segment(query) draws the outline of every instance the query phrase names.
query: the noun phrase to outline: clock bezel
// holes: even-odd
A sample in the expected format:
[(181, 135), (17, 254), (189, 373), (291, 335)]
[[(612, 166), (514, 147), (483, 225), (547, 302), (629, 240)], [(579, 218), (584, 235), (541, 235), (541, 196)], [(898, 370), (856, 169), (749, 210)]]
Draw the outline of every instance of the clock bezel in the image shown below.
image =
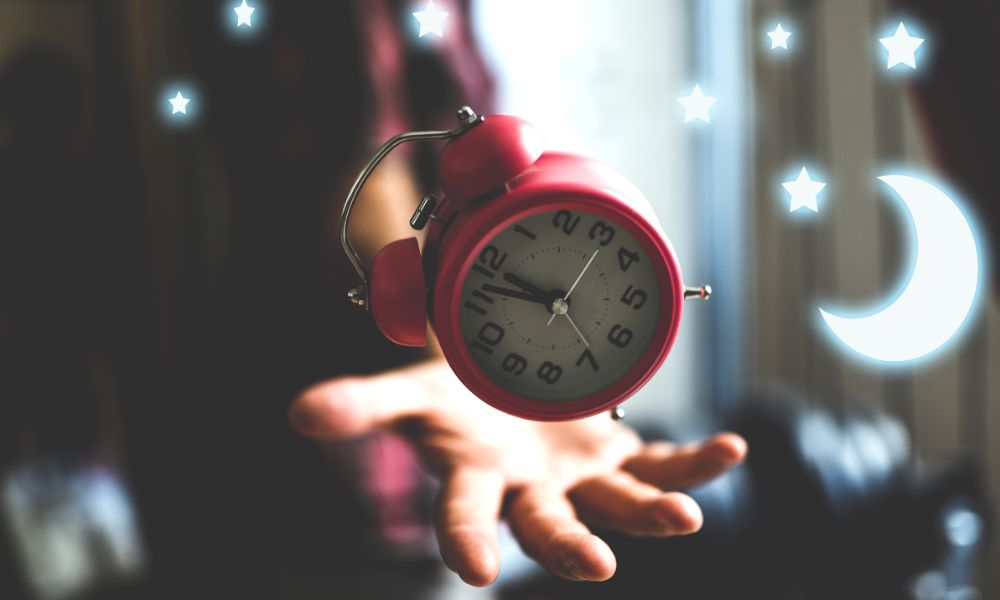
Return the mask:
[[(519, 417), (542, 421), (579, 419), (607, 410), (621, 403), (638, 391), (659, 369), (676, 339), (682, 312), (684, 286), (675, 252), (658, 228), (624, 200), (610, 190), (578, 184), (526, 186), (485, 202), (451, 225), (447, 247), (442, 247), (434, 288), (432, 321), (445, 357), (456, 375), (468, 389), (485, 402), (500, 410)], [(660, 300), (655, 334), (639, 359), (624, 377), (593, 395), (571, 401), (545, 401), (523, 397), (504, 388), (484, 372), (472, 356), (462, 333), (460, 314), (463, 284), (474, 260), (488, 243), (503, 230), (531, 216), (560, 210), (580, 211), (611, 220), (626, 230), (638, 241), (653, 264), (659, 286)]]

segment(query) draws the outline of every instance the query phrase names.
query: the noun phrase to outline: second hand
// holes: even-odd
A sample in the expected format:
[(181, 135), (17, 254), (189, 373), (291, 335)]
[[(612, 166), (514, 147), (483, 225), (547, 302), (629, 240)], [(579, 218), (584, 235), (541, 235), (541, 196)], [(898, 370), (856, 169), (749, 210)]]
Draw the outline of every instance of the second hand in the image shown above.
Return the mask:
[(569, 323), (585, 346), (585, 347), (590, 348), (590, 345), (582, 333), (568, 313), (564, 315)]

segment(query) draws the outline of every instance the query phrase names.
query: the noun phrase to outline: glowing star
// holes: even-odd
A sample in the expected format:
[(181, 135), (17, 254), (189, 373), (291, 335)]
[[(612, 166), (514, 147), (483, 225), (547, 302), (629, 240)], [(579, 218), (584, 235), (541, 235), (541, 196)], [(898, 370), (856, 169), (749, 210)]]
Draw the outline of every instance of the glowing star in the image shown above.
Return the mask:
[(903, 64), (908, 66), (913, 69), (916, 69), (915, 51), (923, 44), (924, 39), (910, 36), (907, 32), (904, 25), (901, 21), (894, 35), (886, 38), (880, 38), (879, 41), (888, 51), (888, 56), (887, 69), (890, 69), (899, 64)]
[(791, 198), (789, 212), (793, 212), (801, 208), (808, 208), (814, 212), (818, 212), (817, 196), (821, 190), (825, 189), (826, 183), (812, 180), (808, 173), (806, 168), (802, 167), (797, 179), (793, 181), (782, 183), (783, 188), (790, 194)]
[(687, 123), (695, 119), (703, 120), (706, 123), (711, 123), (710, 119), (709, 108), (717, 102), (717, 98), (705, 96), (699, 85), (696, 84), (689, 96), (678, 98), (678, 102), (684, 107), (685, 111), (684, 122)]
[(441, 10), (435, 6), (433, 0), (429, 0), (424, 10), (412, 13), (420, 24), (419, 37), (423, 37), (432, 33), (443, 38), (442, 24), (449, 13)]
[(237, 16), (237, 27), (243, 26), (252, 27), (251, 17), (256, 8), (248, 5), (247, 0), (242, 0), (241, 5), (233, 8), (233, 9)]
[(934, 352), (954, 336), (971, 311), (979, 285), (979, 254), (970, 224), (956, 204), (943, 191), (923, 180), (912, 176), (889, 175), (878, 178), (895, 191), (911, 217), (914, 229), (916, 254), (911, 275), (903, 290), (887, 305), (866, 315), (850, 317), (837, 315), (820, 308), (820, 315), (834, 335), (853, 351), (875, 360), (893, 362), (911, 361)]
[(187, 114), (186, 106), (191, 100), (183, 97), (180, 91), (178, 91), (175, 97), (168, 100), (172, 106), (172, 114), (180, 113)]
[(767, 33), (771, 41), (771, 49), (781, 48), (788, 49), (787, 41), (791, 34), (791, 33), (783, 29), (780, 23), (779, 23), (774, 31)]

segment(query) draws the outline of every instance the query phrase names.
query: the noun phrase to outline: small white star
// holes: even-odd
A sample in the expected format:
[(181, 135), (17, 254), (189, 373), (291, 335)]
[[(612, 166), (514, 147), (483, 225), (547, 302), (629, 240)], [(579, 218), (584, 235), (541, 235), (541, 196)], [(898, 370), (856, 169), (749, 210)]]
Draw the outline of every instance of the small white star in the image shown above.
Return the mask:
[(915, 70), (916, 68), (915, 51), (923, 44), (924, 39), (910, 36), (901, 21), (894, 35), (886, 38), (880, 38), (879, 41), (888, 51), (888, 56), (887, 69), (890, 69), (896, 65), (900, 64), (904, 64)]
[(825, 188), (826, 183), (812, 180), (809, 175), (806, 168), (803, 166), (796, 180), (789, 182), (781, 183), (785, 190), (788, 191), (791, 197), (789, 212), (793, 212), (801, 208), (808, 208), (814, 212), (818, 212), (817, 196), (821, 190)]
[(429, 0), (424, 10), (412, 13), (420, 24), (419, 37), (423, 37), (432, 33), (440, 37), (443, 37), (442, 23), (449, 14), (449, 13), (441, 10), (434, 5), (433, 0)]
[(242, 0), (241, 5), (233, 8), (233, 9), (237, 16), (237, 27), (245, 25), (252, 28), (251, 17), (256, 8), (248, 5), (247, 0)]
[(717, 102), (716, 98), (704, 95), (699, 85), (696, 84), (689, 96), (678, 98), (678, 102), (684, 107), (685, 111), (684, 122), (686, 123), (695, 119), (699, 119), (707, 123), (711, 123), (710, 119), (709, 108)]
[(780, 48), (788, 49), (787, 41), (791, 34), (791, 32), (785, 31), (779, 22), (775, 30), (767, 33), (771, 40), (771, 49)]
[(180, 113), (187, 114), (186, 108), (191, 99), (183, 97), (180, 91), (178, 91), (175, 97), (168, 100), (172, 106), (172, 114)]

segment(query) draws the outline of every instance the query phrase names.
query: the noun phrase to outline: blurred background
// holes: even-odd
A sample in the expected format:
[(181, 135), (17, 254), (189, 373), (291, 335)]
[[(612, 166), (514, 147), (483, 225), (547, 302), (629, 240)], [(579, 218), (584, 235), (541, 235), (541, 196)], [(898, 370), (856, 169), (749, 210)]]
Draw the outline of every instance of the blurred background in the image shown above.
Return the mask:
[[(419, 37), (411, 13), (424, 3), (393, 0), (317, 4), (257, 0), (253, 31), (235, 29), (231, 2), (0, 0), (0, 597), (53, 599), (184, 596), (438, 598), (686, 597), (987, 599), (1000, 597), (1000, 552), (988, 540), (1000, 492), (1000, 309), (987, 281), (963, 334), (931, 359), (889, 370), (848, 357), (818, 328), (814, 306), (829, 299), (865, 307), (892, 293), (909, 267), (906, 223), (874, 178), (899, 168), (926, 176), (963, 196), (985, 243), (995, 190), (963, 169), (962, 140), (982, 149), (999, 134), (995, 115), (942, 141), (934, 74), (955, 73), (951, 40), (975, 23), (978, 32), (1000, 32), (998, 9), (985, 0), (935, 7), (933, 2), (741, 0), (439, 0), (450, 13), (443, 38)], [(616, 540), (620, 571), (609, 585), (581, 587), (548, 580), (510, 545), (500, 581), (488, 590), (472, 590), (441, 570), (424, 524), (433, 483), (416, 474), (398, 485), (372, 486), (363, 472), (369, 441), (320, 451), (288, 430), (284, 411), (298, 388), (331, 374), (373, 371), (419, 357), (381, 342), (370, 324), (350, 319), (341, 293), (351, 279), (333, 238), (336, 211), (358, 166), (381, 141), (402, 130), (449, 126), (454, 108), (463, 103), (525, 117), (553, 147), (593, 155), (621, 170), (650, 198), (691, 282), (713, 285), (712, 302), (688, 309), (680, 336), (662, 371), (627, 407), (630, 425), (685, 441), (726, 426), (751, 439), (748, 465), (695, 493), (706, 508), (706, 531), (687, 540)], [(927, 41), (912, 76), (888, 71), (877, 38), (891, 35), (900, 19)], [(816, 219), (790, 219), (782, 188), (802, 164), (827, 185)], [(955, 94), (985, 103), (999, 97), (997, 71), (973, 63)], [(413, 177), (408, 204), (433, 189), (434, 147), (404, 157)], [(710, 124), (685, 122), (678, 101), (696, 83), (717, 100)], [(779, 22), (792, 33), (787, 51), (772, 51), (766, 34)], [(188, 118), (176, 119), (166, 101), (180, 88), (191, 101)], [(982, 42), (996, 64), (996, 36), (968, 34)], [(370, 345), (345, 353), (346, 339), (372, 339)], [(415, 488), (419, 501), (409, 508), (393, 505)], [(309, 515), (335, 512), (321, 524)]]

